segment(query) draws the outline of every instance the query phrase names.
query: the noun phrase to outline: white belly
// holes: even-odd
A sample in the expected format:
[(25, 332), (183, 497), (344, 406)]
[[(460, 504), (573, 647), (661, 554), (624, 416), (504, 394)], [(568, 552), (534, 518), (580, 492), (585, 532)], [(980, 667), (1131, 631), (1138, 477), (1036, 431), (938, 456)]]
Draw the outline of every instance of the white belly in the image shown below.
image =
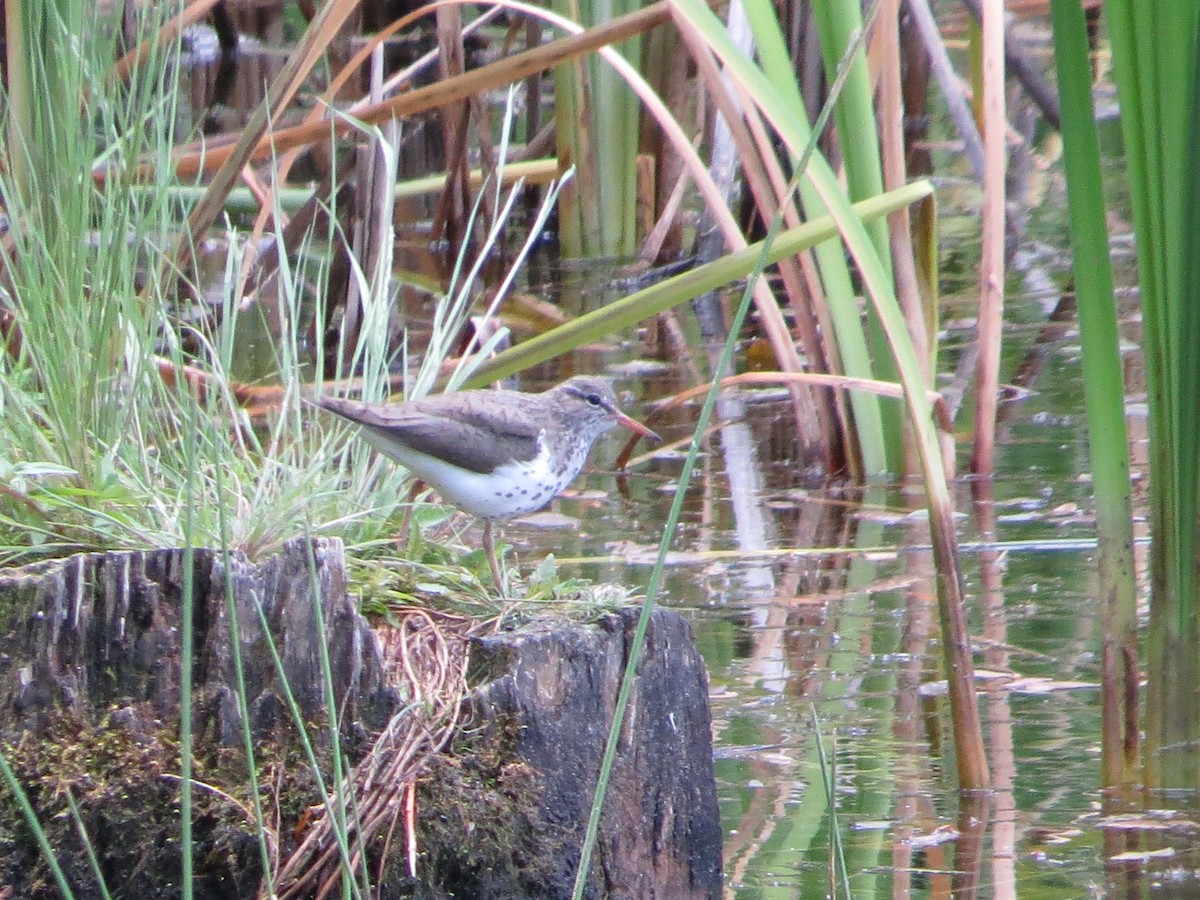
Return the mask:
[[(528, 514), (543, 508), (575, 479), (583, 465), (585, 454), (581, 453), (553, 468), (543, 442), (539, 440), (539, 454), (529, 462), (511, 462), (486, 475), (460, 469), (434, 457), (406, 448), (402, 452), (394, 445), (377, 447), (388, 455), (398, 460), (416, 476), (438, 492), (444, 500), (475, 516), (486, 519), (506, 519)], [(370, 433), (364, 429), (363, 436), (372, 443)]]

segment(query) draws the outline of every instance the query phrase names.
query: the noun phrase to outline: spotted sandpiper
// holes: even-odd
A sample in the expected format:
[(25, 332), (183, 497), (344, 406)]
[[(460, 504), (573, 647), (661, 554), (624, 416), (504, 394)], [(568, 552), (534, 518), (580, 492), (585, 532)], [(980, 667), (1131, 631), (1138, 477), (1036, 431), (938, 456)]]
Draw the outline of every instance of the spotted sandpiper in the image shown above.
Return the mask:
[(393, 404), (370, 404), (329, 397), (319, 398), (320, 406), (362, 427), (362, 438), (435, 489), (446, 501), (484, 521), (483, 544), (497, 587), (504, 592), (504, 583), (495, 553), (492, 523), (531, 513), (544, 507), (577, 477), (596, 438), (619, 424), (639, 434), (658, 439), (653, 432), (618, 409), (612, 385), (602, 377), (576, 376), (542, 393), (528, 393), (509, 390), (470, 390)]

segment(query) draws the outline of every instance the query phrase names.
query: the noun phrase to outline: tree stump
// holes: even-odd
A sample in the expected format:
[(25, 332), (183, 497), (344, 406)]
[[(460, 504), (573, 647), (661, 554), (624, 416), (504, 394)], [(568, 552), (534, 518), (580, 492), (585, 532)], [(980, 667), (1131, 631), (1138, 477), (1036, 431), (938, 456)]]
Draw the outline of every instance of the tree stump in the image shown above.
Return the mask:
[[(721, 895), (721, 835), (713, 769), (707, 674), (688, 625), (676, 612), (659, 608), (653, 612), (608, 789), (587, 896), (673, 900)], [(542, 620), (518, 631), (481, 640), (473, 659), (481, 668), (483, 684), (468, 697), (475, 718), (494, 730), (510, 726), (513, 754), (537, 773), (540, 817), (531, 823), (541, 855), (538, 867), (545, 880), (539, 885), (519, 883), (493, 896), (569, 897), (603, 753), (639, 610), (626, 608), (589, 626)]]
[[(343, 721), (357, 728), (379, 728), (397, 700), (385, 687), (378, 645), (370, 626), (347, 597), (342, 544), (339, 540), (289, 541), (280, 553), (256, 563), (239, 554), (228, 554), (230, 600), (226, 596), (225, 554), (200, 548), (192, 552), (194, 731), (213, 734), (221, 746), (237, 746), (243, 739), (234, 656), (239, 648), (253, 733), (261, 738), (278, 723), (285, 698), (279, 668), (305, 720), (315, 722), (327, 716), (319, 645), (326, 642), (332, 663), (333, 691)], [(0, 726), (37, 729), (45, 714), (64, 711), (84, 715), (122, 705), (165, 721), (178, 717), (180, 694), (180, 649), (186, 554), (183, 549), (82, 554), (0, 573), (0, 610), (5, 626), (0, 646)], [(268, 644), (275, 643), (279, 666)], [(235, 621), (239, 642), (232, 640)]]
[[(75, 803), (110, 892), (147, 898), (178, 896), (180, 629), (188, 554), (180, 549), (79, 555), (0, 572), (0, 747), (38, 813), (62, 868), (78, 897), (97, 894), (96, 878), (68, 806)], [(239, 659), (257, 765), (270, 838), (283, 858), (300, 840), (303, 822), (321, 802), (306, 759), (297, 752), (292, 702), (321, 753), (332, 745), (327, 697), (333, 696), (344, 753), (361, 758), (392, 717), (412, 714), (404, 687), (386, 671), (380, 640), (346, 592), (343, 552), (339, 540), (291, 541), (276, 555), (259, 561), (199, 548), (189, 556), (193, 609), (193, 732), (195, 736), (194, 887), (196, 897), (256, 897), (262, 886), (261, 832), (253, 820), (245, 773), (243, 717), (235, 662)], [(381, 896), (568, 897), (637, 610), (626, 610), (590, 625), (545, 621), (473, 642), (467, 729), (452, 752), (427, 760), (417, 778), (416, 846), (368, 834), (368, 868)], [(707, 680), (687, 624), (671, 611), (655, 611), (609, 791), (588, 889), (589, 897), (717, 897), (721, 887), (720, 834), (712, 765)], [(58, 897), (57, 887), (8, 789), (0, 786), (0, 896)], [(332, 686), (324, 684), (321, 647), (331, 660)], [(417, 852), (416, 878), (408, 871), (408, 850)]]

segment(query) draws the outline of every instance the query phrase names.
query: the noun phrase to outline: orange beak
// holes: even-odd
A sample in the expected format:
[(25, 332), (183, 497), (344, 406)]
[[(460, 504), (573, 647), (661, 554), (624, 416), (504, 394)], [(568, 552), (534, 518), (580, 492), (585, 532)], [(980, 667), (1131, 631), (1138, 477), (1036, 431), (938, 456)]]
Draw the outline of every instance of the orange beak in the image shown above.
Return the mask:
[(626, 415), (618, 410), (616, 413), (616, 418), (618, 423), (629, 430), (643, 436), (657, 441), (661, 441), (660, 436), (639, 422)]

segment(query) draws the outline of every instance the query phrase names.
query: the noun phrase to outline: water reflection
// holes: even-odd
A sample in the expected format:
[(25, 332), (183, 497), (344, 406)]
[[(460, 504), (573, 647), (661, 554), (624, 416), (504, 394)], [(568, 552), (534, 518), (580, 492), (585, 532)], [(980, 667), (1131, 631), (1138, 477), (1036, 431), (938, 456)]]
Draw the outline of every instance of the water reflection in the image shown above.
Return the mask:
[[(921, 518), (910, 514), (922, 501), (910, 487), (877, 487), (864, 492), (804, 482), (792, 467), (790, 415), (758, 394), (742, 409), (719, 410), (732, 424), (711, 440), (675, 542), (679, 555), (666, 583), (666, 602), (688, 611), (710, 668), (729, 895), (821, 897), (829, 891), (829, 836), (835, 826), (844, 835), (853, 896), (940, 897), (950, 896), (1039, 897), (1198, 895), (1196, 797), (1106, 798), (1099, 793), (1099, 716), (1094, 565), (1089, 550), (981, 549), (964, 557), (995, 792), (963, 798), (955, 792), (949, 713), (938, 689), (940, 657), (931, 564)], [(1077, 475), (1087, 469), (1069, 299), (1051, 278), (1028, 276), (1039, 292), (1010, 303), (1006, 338), (1029, 351), (1010, 368), (1020, 389), (1002, 411), (1000, 476), (987, 494), (972, 496), (964, 486), (957, 508), (974, 511), (965, 536), (999, 542), (1091, 536), (1089, 485)], [(509, 529), (527, 564), (544, 553), (595, 558), (606, 546), (614, 558), (586, 569), (590, 576), (625, 581), (658, 541), (676, 461), (663, 457), (633, 480), (630, 501), (619, 501), (611, 478), (596, 475), (557, 507), (584, 526), (562, 530)], [(253, 109), (261, 85), (282, 61), (275, 53), (250, 54), (237, 82), (221, 83), (215, 67), (196, 67), (190, 96), (195, 110), (210, 109), (216, 91), (228, 89), (233, 110)], [(946, 320), (946, 369), (969, 370), (971, 321), (950, 311)], [(825, 798), (814, 716), (833, 762), (835, 810)], [(577, 294), (578, 281), (557, 268), (542, 278)], [(1063, 259), (1024, 262), (1026, 273), (1060, 272)], [(623, 383), (657, 397), (669, 391), (644, 378)], [(825, 553), (764, 555), (760, 551), (834, 547)], [(574, 360), (569, 365), (601, 370), (605, 360)], [(691, 432), (687, 415), (677, 417), (678, 434)], [(971, 256), (971, 246), (960, 241), (951, 252)], [(573, 372), (545, 369), (547, 382)], [(1126, 381), (1137, 391), (1140, 375), (1132, 368)], [(1038, 384), (1057, 387), (1036, 395)]]
[[(1186, 815), (1150, 831), (1144, 816), (1114, 820), (1115, 812), (1135, 813), (1142, 805), (1106, 808), (1100, 791), (1097, 605), (1087, 484), (1076, 478), (1078, 423), (1054, 412), (1047, 418), (1031, 403), (1009, 424), (1005, 476), (974, 499), (965, 484), (957, 506), (973, 514), (962, 522), (972, 633), (977, 641), (981, 704), (996, 790), (963, 798), (956, 793), (949, 712), (941, 690), (936, 598), (918, 492), (894, 485), (853, 492), (842, 486), (801, 486), (767, 459), (758, 508), (769, 514), (772, 552), (736, 563), (706, 554), (740, 547), (735, 508), (719, 494), (721, 452), (712, 444), (674, 545), (682, 550), (668, 578), (665, 601), (688, 612), (709, 666), (729, 897), (825, 897), (829, 892), (829, 838), (834, 822), (826, 801), (813, 722), (814, 712), (835, 770), (836, 824), (843, 835), (854, 897), (1034, 897), (1141, 896), (1146, 870), (1198, 889), (1180, 860), (1193, 857)], [(630, 500), (619, 501), (608, 475), (596, 474), (580, 485), (580, 497), (559, 501), (565, 513), (588, 501), (589, 555), (623, 544), (654, 547), (678, 462), (667, 458), (633, 480)], [(769, 403), (749, 404), (749, 426), (760, 448), (771, 445), (775, 418)], [(628, 581), (647, 569), (611, 561), (605, 574)], [(537, 536), (510, 529), (531, 561), (538, 556)], [(1062, 550), (1007, 542), (1054, 540)], [(786, 555), (787, 547), (829, 549)], [(613, 459), (613, 450), (600, 449), (597, 462)]]
[[(855, 896), (954, 891), (956, 896), (977, 878), (993, 896), (1011, 895), (1019, 882), (1022, 897), (1045, 869), (1057, 884), (1065, 871), (1078, 870), (1080, 897), (1097, 874), (1094, 848), (1076, 839), (1036, 856), (1024, 844), (1035, 829), (1040, 836), (1065, 833), (1098, 801), (1097, 698), (1094, 689), (1055, 690), (1054, 683), (1081, 680), (1078, 667), (1046, 653), (1012, 653), (1002, 633), (1003, 608), (989, 612), (987, 667), (997, 673), (1048, 678), (1044, 693), (1015, 693), (1003, 677), (985, 681), (985, 715), (997, 792), (989, 798), (990, 810), (957, 808), (949, 740), (942, 740), (950, 721), (941, 697), (926, 688), (936, 679), (937, 647), (929, 641), (935, 608), (929, 579), (919, 578), (908, 589), (865, 590), (833, 597), (826, 605), (769, 603), (772, 635), (742, 619), (743, 636), (723, 643), (746, 650), (726, 662), (713, 660), (714, 705), (731, 887), (740, 896), (760, 896), (768, 887), (791, 884), (800, 896), (824, 895), (828, 852), (825, 840), (830, 818), (821, 793), (810, 718), (813, 707), (836, 751), (840, 824), (846, 835)], [(1041, 606), (1033, 624), (1057, 630), (1075, 618), (1084, 594), (1061, 591)], [(759, 665), (763, 644), (786, 649), (776, 666), (767, 673)], [(907, 561), (883, 568), (881, 578), (896, 577), (896, 569), (912, 570)], [(717, 626), (712, 613), (696, 622), (701, 633)]]

